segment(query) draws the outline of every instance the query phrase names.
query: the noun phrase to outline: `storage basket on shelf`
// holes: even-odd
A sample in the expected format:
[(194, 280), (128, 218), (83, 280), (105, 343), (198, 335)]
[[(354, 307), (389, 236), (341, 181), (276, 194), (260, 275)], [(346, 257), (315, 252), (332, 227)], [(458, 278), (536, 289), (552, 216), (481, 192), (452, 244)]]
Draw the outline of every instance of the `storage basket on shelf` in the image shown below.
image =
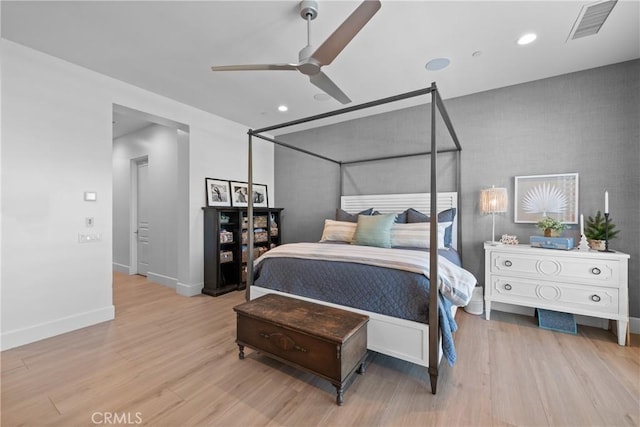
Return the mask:
[(233, 252), (231, 251), (220, 251), (220, 263), (225, 263), (232, 262), (233, 260)]

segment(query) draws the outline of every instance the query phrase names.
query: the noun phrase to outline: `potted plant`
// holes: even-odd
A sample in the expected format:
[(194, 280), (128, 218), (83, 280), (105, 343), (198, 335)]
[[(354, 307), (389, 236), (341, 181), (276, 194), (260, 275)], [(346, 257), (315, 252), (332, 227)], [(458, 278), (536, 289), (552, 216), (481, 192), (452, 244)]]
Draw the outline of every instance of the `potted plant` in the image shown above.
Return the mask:
[(541, 220), (537, 222), (537, 227), (543, 231), (545, 237), (558, 236), (568, 227), (567, 224), (562, 223), (556, 219), (546, 216), (544, 216)]
[(595, 250), (605, 250), (605, 241), (608, 237), (609, 241), (614, 238), (619, 232), (619, 230), (615, 230), (615, 225), (610, 221), (607, 223), (604, 216), (598, 210), (595, 217), (589, 216), (585, 223), (584, 232), (590, 247)]

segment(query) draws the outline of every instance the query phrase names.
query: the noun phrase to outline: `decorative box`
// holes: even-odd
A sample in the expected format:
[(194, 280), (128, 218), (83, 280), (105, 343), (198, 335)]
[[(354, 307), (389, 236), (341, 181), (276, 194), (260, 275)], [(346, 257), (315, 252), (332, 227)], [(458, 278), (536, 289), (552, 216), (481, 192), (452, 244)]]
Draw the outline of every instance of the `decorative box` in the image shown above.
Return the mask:
[(233, 260), (233, 252), (231, 251), (220, 251), (220, 263), (225, 263), (234, 261)]
[(233, 233), (225, 230), (222, 230), (220, 233), (220, 242), (222, 243), (226, 243), (233, 242)]
[(543, 248), (554, 249), (569, 250), (574, 248), (574, 242), (573, 238), (569, 237), (556, 237), (534, 236), (530, 236), (530, 245), (533, 247), (538, 247)]
[[(242, 262), (245, 263), (248, 261), (247, 247), (243, 245), (242, 250)], [(253, 256), (254, 260), (258, 258), (259, 257), (261, 253), (260, 254), (259, 248), (254, 248)]]
[(254, 219), (254, 228), (266, 228), (267, 226), (267, 217), (265, 216), (255, 216)]
[[(268, 234), (266, 230), (255, 230), (254, 233), (254, 241), (255, 243), (262, 242), (266, 242), (268, 239)], [(242, 232), (242, 243), (247, 245), (248, 233), (246, 230)]]

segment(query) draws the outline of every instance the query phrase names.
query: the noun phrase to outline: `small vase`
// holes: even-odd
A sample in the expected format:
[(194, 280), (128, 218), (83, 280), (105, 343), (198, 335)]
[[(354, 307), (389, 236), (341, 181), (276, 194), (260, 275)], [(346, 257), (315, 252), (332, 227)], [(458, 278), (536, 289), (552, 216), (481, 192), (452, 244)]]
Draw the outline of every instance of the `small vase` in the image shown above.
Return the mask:
[(556, 230), (554, 230), (550, 228), (548, 228), (544, 230), (544, 236), (547, 237), (557, 237), (561, 234)]
[(602, 251), (605, 250), (606, 244), (605, 246), (606, 241), (604, 240), (598, 240), (588, 239), (588, 243), (590, 248), (594, 250)]

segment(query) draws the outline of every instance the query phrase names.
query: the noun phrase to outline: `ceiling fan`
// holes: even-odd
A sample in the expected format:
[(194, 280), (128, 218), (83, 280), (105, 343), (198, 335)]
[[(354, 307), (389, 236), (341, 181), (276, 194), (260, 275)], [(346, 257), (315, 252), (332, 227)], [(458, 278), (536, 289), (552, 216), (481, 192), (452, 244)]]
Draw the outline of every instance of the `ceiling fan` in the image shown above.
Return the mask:
[(325, 74), (321, 70), (322, 66), (329, 65), (346, 46), (367, 23), (381, 7), (380, 0), (366, 0), (358, 6), (346, 20), (316, 49), (310, 43), (310, 22), (317, 17), (318, 13), (317, 1), (311, 0), (305, 0), (300, 2), (300, 16), (307, 21), (307, 45), (299, 53), (299, 63), (263, 64), (243, 65), (211, 66), (212, 71), (278, 70), (296, 70), (309, 76), (311, 83), (344, 105), (351, 102), (347, 95)]

